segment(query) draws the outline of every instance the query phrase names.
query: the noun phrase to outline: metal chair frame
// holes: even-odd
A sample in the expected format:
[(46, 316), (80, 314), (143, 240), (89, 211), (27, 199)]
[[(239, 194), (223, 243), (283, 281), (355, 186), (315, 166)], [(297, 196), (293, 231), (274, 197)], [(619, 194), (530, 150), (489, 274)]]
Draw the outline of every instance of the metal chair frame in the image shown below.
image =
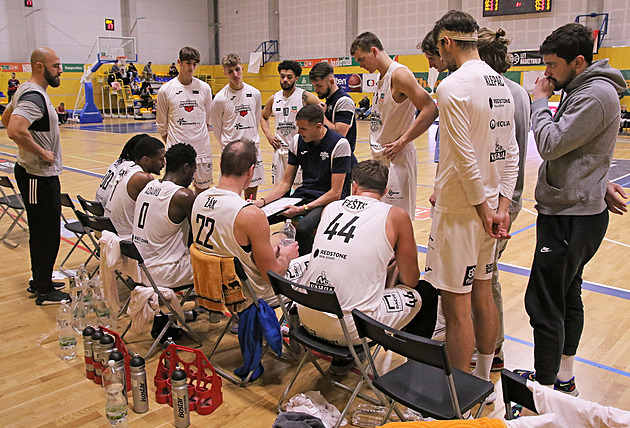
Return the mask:
[[(15, 249), (19, 244), (7, 239), (17, 224), (22, 230), (28, 229), (18, 222), (22, 220), (28, 225), (27, 219), (24, 216), (26, 212), (26, 208), (21, 195), (15, 189), (8, 176), (0, 176), (0, 207), (2, 210), (0, 217), (1, 220), (5, 214), (13, 217), (12, 222), (2, 237), (2, 242)], [(7, 194), (4, 190), (4, 188), (10, 189), (13, 194)], [(9, 209), (13, 210), (15, 213), (14, 217), (10, 213)]]
[[(62, 210), (61, 217), (64, 223), (64, 228), (74, 234), (77, 239), (74, 244), (61, 263), (59, 268), (60, 272), (67, 276), (71, 276), (70, 273), (64, 270), (64, 265), (79, 244), (82, 244), (90, 253), (86, 260), (83, 262), (86, 266), (93, 257), (97, 256), (97, 251), (96, 247), (92, 248), (89, 244), (84, 241), (83, 238), (91, 234), (86, 231), (83, 225), (79, 220), (69, 221), (65, 216)], [(76, 214), (76, 209), (70, 197), (67, 193), (61, 193), (61, 203), (62, 207), (66, 207), (71, 209)]]

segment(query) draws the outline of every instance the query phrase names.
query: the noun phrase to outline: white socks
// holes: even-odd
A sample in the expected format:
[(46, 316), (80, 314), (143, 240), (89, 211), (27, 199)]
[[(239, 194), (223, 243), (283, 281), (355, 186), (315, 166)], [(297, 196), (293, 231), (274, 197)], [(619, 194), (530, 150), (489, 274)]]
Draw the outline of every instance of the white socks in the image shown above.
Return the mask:
[(478, 351), (476, 365), (472, 375), (476, 375), (475, 376), (485, 380), (490, 380), (490, 373), (494, 356), (494, 352), (490, 354), (483, 354)]
[(567, 382), (571, 380), (574, 376), (573, 370), (574, 356), (562, 355), (561, 359), (560, 368), (557, 377), (558, 380), (562, 382)]

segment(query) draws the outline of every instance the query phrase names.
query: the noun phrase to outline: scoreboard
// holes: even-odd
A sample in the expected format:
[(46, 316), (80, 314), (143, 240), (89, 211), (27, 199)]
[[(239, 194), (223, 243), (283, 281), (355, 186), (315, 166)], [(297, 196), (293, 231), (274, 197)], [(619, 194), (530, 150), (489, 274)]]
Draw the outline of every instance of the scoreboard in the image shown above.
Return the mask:
[(550, 12), (552, 0), (483, 0), (483, 16), (485, 17), (524, 14)]

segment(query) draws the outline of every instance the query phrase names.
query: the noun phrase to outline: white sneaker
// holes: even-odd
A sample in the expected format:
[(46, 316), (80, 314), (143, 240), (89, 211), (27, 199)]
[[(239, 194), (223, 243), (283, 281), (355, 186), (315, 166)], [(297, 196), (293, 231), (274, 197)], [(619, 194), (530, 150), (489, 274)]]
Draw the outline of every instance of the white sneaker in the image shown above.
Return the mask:
[(495, 391), (494, 391), (487, 397), (486, 402), (486, 404), (491, 404), (495, 402), (497, 398), (497, 395)]

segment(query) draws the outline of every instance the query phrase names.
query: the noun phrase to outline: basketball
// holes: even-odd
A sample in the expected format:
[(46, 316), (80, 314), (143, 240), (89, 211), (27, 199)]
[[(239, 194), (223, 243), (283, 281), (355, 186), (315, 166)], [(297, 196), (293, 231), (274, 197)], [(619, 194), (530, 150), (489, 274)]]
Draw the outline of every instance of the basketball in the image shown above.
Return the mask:
[(362, 82), (361, 78), (362, 77), (357, 74), (353, 74), (348, 78), (348, 83), (349, 91), (354, 92), (361, 92), (362, 90)]

